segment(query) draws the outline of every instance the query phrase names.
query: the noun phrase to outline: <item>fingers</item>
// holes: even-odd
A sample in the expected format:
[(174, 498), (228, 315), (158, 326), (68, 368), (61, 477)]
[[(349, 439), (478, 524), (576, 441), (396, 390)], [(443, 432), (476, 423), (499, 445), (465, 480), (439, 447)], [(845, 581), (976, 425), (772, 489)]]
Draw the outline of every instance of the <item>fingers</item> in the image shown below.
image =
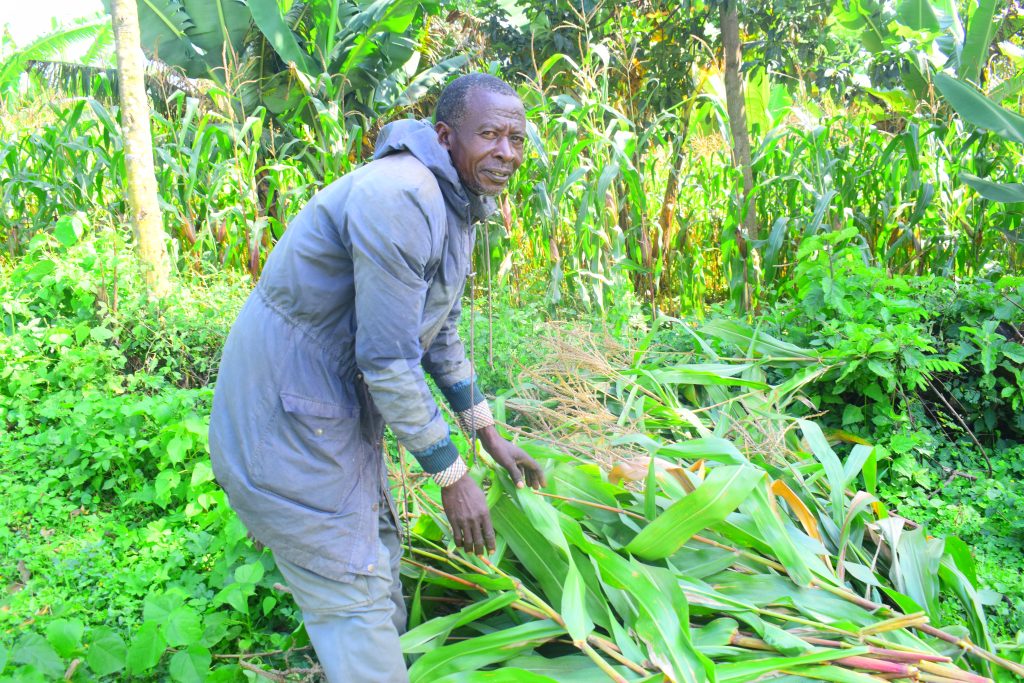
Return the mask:
[(525, 486), (523, 478), (523, 472), (519, 466), (514, 462), (506, 466), (506, 468), (512, 478), (514, 485), (518, 488), (522, 488)]
[(492, 553), (495, 552), (495, 533), (489, 517), (484, 521), (483, 533), (484, 541), (488, 553)]
[(452, 524), (453, 539), (456, 545), (462, 548), (466, 553), (478, 555), (495, 552), (495, 533), (489, 515), (485, 515), (483, 518), (462, 520), (459, 524)]
[(519, 463), (521, 468), (526, 474), (526, 481), (531, 488), (538, 489), (546, 486), (546, 478), (542, 467), (532, 458), (527, 456)]
[(467, 542), (464, 547), (466, 552), (478, 555), (483, 554), (483, 550), (484, 546), (482, 530), (479, 521), (475, 520), (469, 525), (469, 533), (467, 536)]

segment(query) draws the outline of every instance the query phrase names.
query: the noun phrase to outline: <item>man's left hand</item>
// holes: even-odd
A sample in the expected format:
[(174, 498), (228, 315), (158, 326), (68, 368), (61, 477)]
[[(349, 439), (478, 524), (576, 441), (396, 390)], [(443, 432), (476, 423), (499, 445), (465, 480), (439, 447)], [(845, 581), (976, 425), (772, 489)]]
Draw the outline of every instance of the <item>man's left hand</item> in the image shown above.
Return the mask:
[(539, 463), (519, 447), (500, 436), (494, 426), (481, 428), (477, 432), (477, 436), (484, 448), (496, 462), (507, 470), (517, 488), (522, 488), (527, 485), (536, 490), (546, 485), (546, 477)]

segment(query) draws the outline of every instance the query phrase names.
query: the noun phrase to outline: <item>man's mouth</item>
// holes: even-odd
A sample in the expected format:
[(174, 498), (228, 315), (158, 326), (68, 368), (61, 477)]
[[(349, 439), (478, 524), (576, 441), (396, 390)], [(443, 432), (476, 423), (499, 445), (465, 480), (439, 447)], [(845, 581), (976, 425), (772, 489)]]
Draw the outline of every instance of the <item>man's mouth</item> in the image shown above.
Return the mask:
[(508, 181), (511, 175), (511, 171), (489, 170), (483, 170), (483, 174), (492, 180), (492, 181), (504, 184)]

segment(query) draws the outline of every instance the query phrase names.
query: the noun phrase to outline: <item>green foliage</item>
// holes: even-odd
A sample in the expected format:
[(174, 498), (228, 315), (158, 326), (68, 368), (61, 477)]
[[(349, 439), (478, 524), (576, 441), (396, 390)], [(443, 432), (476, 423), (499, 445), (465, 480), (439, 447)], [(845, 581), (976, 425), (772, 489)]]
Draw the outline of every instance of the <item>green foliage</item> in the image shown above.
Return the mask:
[[(475, 315), (463, 315), (463, 340), (475, 335), (475, 363), (498, 414), (519, 428), (541, 429), (558, 448), (525, 444), (547, 464), (555, 499), (518, 492), (501, 476), (477, 466), (474, 475), (489, 478), (499, 549), (491, 566), (446, 548), (437, 490), (414, 474), (408, 502), (417, 558), (448, 574), (406, 566), (415, 679), (591, 681), (625, 667), (592, 649), (611, 641), (629, 663), (655, 663), (685, 680), (752, 678), (783, 667), (808, 677), (854, 680), (786, 627), (825, 611), (852, 646), (881, 614), (922, 611), (1019, 661), (1024, 614), (1024, 285), (1021, 270), (1021, 154), (1012, 113), (1020, 76), (993, 86), (1017, 25), (998, 3), (791, 3), (788, 0), (745, 4), (747, 110), (754, 140), (752, 199), (760, 230), (741, 259), (737, 232), (742, 180), (730, 157), (722, 81), (713, 63), (716, 7), (712, 3), (538, 3), (528, 0), (482, 4), (496, 19), (482, 28), (455, 11), (441, 27), (441, 3), (144, 3), (171, 10), (195, 70), (222, 78), (207, 98), (160, 96), (152, 119), (160, 198), (180, 281), (174, 296), (156, 304), (141, 295), (135, 263), (126, 253), (124, 144), (110, 100), (30, 92), (8, 100), (0, 117), (0, 225), (10, 257), (0, 265), (0, 680), (240, 680), (246, 675), (230, 655), (251, 654), (248, 663), (286, 669), (307, 644), (269, 553), (253, 547), (216, 486), (206, 455), (206, 421), (221, 341), (251, 277), (294, 215), (322, 185), (358, 166), (370, 151), (372, 132), (461, 62), (442, 60), (475, 44), (480, 59), (508, 58), (506, 73), (527, 73), (520, 87), (532, 126), (528, 159), (510, 188), (503, 214), (479, 231)], [(596, 356), (597, 342), (568, 359), (537, 345), (543, 337), (563, 352), (578, 333), (541, 323), (547, 317), (574, 317), (586, 327), (596, 316), (627, 346)], [(760, 308), (753, 327), (712, 305), (710, 323), (671, 324), (660, 313), (707, 313), (709, 304), (749, 280)], [(960, 115), (922, 110), (931, 69), (945, 69), (995, 95), (943, 76), (932, 82)], [(13, 93), (28, 53), (0, 60), (0, 93)], [(29, 47), (44, 57), (68, 38), (110, 32), (95, 26)], [(865, 596), (885, 607), (865, 611), (819, 584)], [(946, 645), (897, 630), (898, 645), (927, 650)], [(871, 60), (865, 74), (850, 40), (863, 41)]]
[[(430, 483), (410, 487), (411, 509), (423, 515), (413, 529), (415, 541), (434, 548), (423, 560), (446, 572), (426, 571), (419, 575), (413, 605), (452, 591), (471, 603), (457, 613), (421, 607), (425, 615), (445, 615), (414, 626), (403, 640), (412, 652), (423, 653), (410, 670), (413, 681), (499, 664), (563, 680), (558, 661), (577, 670), (612, 664), (653, 662), (673, 680), (732, 680), (839, 658), (800, 639), (797, 634), (824, 621), (831, 639), (871, 631), (876, 619), (895, 618), (882, 640), (918, 649), (935, 642), (897, 627), (915, 620), (896, 615), (927, 609), (934, 624), (944, 620), (943, 601), (958, 601), (972, 638), (988, 643), (985, 609), (973, 584), (976, 570), (969, 552), (954, 538), (934, 539), (885, 512), (874, 495), (845, 495), (846, 487), (874, 487), (867, 465), (878, 465), (876, 448), (831, 443), (812, 421), (794, 421), (779, 409), (803, 385), (759, 383), (768, 370), (788, 367), (790, 360), (776, 356), (741, 362), (719, 358), (703, 332), (669, 324), (622, 349), (577, 326), (555, 339), (541, 366), (506, 405), (543, 430), (545, 440), (562, 448), (524, 442), (529, 452), (547, 463), (550, 486), (542, 495), (514, 489), (500, 470), (490, 472), (492, 513), (500, 542), (496, 556), (485, 563), (454, 552), (422, 517), (436, 517)], [(763, 351), (788, 349), (812, 361), (814, 353), (747, 330), (748, 345)], [(739, 342), (743, 326), (719, 324), (714, 331)], [(622, 655), (603, 663), (600, 652), (610, 640)], [(559, 632), (572, 635), (574, 649), (549, 642)], [(836, 567), (838, 582), (858, 595), (827, 589)], [(423, 645), (440, 636), (457, 637), (449, 644)], [(745, 627), (758, 635), (751, 641), (741, 637)], [(579, 680), (593, 680), (600, 675), (593, 669)], [(865, 603), (860, 595), (895, 607)], [(746, 647), (763, 648), (759, 657)]]
[(937, 427), (949, 425), (955, 433), (973, 430), (991, 446), (1003, 439), (1019, 440), (1024, 434), (1019, 416), (1022, 360), (1021, 331), (1023, 289), (1016, 278), (1003, 278), (995, 282), (958, 283), (934, 276), (914, 277), (888, 276), (882, 269), (866, 265), (863, 250), (856, 244), (854, 229), (811, 236), (802, 245), (790, 290), (798, 308), (783, 300), (768, 316), (768, 329), (776, 329), (797, 344), (821, 349), (822, 359), (834, 369), (824, 378), (829, 384), (811, 398), (820, 408), (833, 408), (835, 426), (862, 432), (870, 439), (893, 433), (914, 420), (913, 406), (923, 406)]
[(323, 0), (295, 3), (265, 0), (201, 2), (157, 0), (138, 3), (142, 45), (148, 54), (194, 78), (210, 78), (226, 89), (234, 89), (230, 94), (242, 115), (261, 107), (284, 121), (301, 115), (309, 125), (317, 119), (317, 107), (331, 102), (345, 110), (371, 116), (382, 110), (414, 100), (428, 86), (464, 62), (464, 58), (420, 69), (415, 32), (423, 17), (438, 10), (437, 2), (366, 2)]
[[(862, 500), (835, 495), (854, 483), (875, 489), (869, 463), (891, 481), (905, 464), (894, 440), (891, 464), (881, 449), (840, 447), (808, 421), (798, 423), (806, 442), (800, 441), (781, 412), (797, 393), (811, 394), (814, 379), (771, 386), (767, 380), (823, 355), (777, 339), (745, 337), (743, 325), (719, 323), (698, 336), (678, 325), (650, 334), (630, 332), (639, 346), (619, 354), (624, 366), (589, 363), (583, 371), (556, 359), (559, 368), (595, 391), (612, 416), (616, 443), (636, 445), (660, 464), (619, 480), (538, 444), (526, 446), (549, 463), (555, 507), (534, 494), (515, 491), (497, 474), (490, 493), (502, 545), (491, 569), (451, 554), (442, 569), (479, 584), (502, 604), (470, 611), (456, 621), (434, 596), (476, 597), (461, 584), (409, 569), (415, 627), (406, 637), (423, 656), (413, 668), (417, 678), (500, 664), (537, 675), (555, 672), (562, 657), (591, 680), (600, 674), (594, 659), (550, 643), (559, 633), (610, 639), (635, 664), (653, 657), (696, 681), (744, 623), (781, 654), (755, 666), (794, 668), (833, 654), (795, 646), (784, 619), (771, 605), (784, 593), (807, 618), (825, 611), (860, 624), (877, 617), (796, 587), (830, 576), (817, 554), (845, 555), (848, 586), (907, 612), (917, 603), (935, 613), (954, 601), (975, 610), (973, 579), (937, 579), (928, 564), (937, 556), (954, 563), (955, 544), (934, 557), (931, 543), (910, 532), (885, 540), (903, 559), (866, 572), (876, 554), (862, 525), (882, 519)], [(233, 654), (297, 650), (305, 645), (293, 607), (270, 588), (279, 578), (269, 554), (252, 547), (213, 481), (206, 454), (205, 423), (216, 351), (245, 288), (237, 279), (192, 280), (158, 308), (141, 298), (141, 278), (117, 241), (76, 215), (32, 239), (24, 258), (5, 267), (3, 355), (11, 360), (0, 374), (0, 416), (7, 425), (0, 476), (5, 487), (2, 567), (24, 566), (0, 616), (9, 629), (49, 605), (29, 628), (0, 643), (7, 660), (0, 676), (17, 681), (60, 677), (77, 658), (77, 679), (221, 680), (241, 675)], [(496, 315), (495, 386), (515, 358), (547, 361), (535, 344), (542, 306), (536, 302), (514, 315)], [(407, 509), (416, 543), (436, 560), (446, 554), (435, 485), (412, 478)], [(1010, 592), (1005, 600), (987, 592), (979, 598), (1007, 620), (997, 633), (1011, 629), (1015, 584), (1002, 581), (990, 588)], [(713, 351), (712, 337), (738, 344), (762, 360), (732, 364)], [(1012, 489), (1006, 486), (978, 516), (1013, 515)], [(738, 621), (715, 646), (698, 635), (725, 615)], [(706, 546), (698, 537), (749, 549), (740, 573), (729, 569), (738, 556)], [(718, 677), (755, 665), (739, 642)], [(565, 623), (535, 621), (512, 606), (553, 610)], [(690, 494), (704, 512), (684, 528), (670, 520), (689, 511)], [(753, 434), (782, 434), (766, 452), (749, 446)], [(503, 397), (504, 411), (529, 409), (529, 395)], [(286, 654), (250, 657), (254, 665), (286, 667)], [(578, 439), (575, 444), (596, 456), (612, 441)], [(977, 622), (965, 621), (979, 643), (987, 643), (983, 612)], [(762, 563), (777, 557), (796, 585)], [(483, 303), (478, 303), (477, 332), (487, 330)], [(570, 422), (550, 434), (558, 440), (573, 434)], [(976, 574), (969, 557), (958, 559), (967, 578)], [(648, 482), (647, 493), (625, 483), (631, 479)], [(982, 547), (999, 557), (1012, 546)], [(593, 508), (586, 502), (626, 510), (628, 514)], [(696, 577), (676, 593), (678, 576)], [(616, 550), (633, 543), (637, 558)], [(934, 647), (911, 638), (910, 647)]]
[(815, 349), (816, 355), (805, 359), (793, 349), (752, 347), (750, 338), (705, 328), (740, 353), (790, 358), (792, 362), (779, 364), (768, 374), (787, 385), (801, 385), (805, 404), (793, 403), (794, 409), (825, 413), (820, 418), (834, 436), (845, 441), (878, 443), (878, 493), (902, 516), (957, 533), (980, 555), (982, 566), (992, 567), (999, 557), (1010, 564), (984, 580), (1006, 592), (1005, 598), (987, 592), (982, 598), (999, 617), (999, 633), (1008, 638), (1019, 628), (1020, 584), (1012, 578), (1019, 573), (1024, 537), (1019, 519), (1021, 506), (1019, 451), (1024, 431), (1021, 420), (1023, 291), (1018, 277), (959, 282), (933, 276), (913, 277), (889, 276), (882, 269), (865, 264), (865, 252), (852, 229), (809, 237), (801, 247), (789, 295), (761, 317), (758, 335), (771, 334), (797, 348)]
[(100, 52), (111, 43), (113, 35), (109, 19), (104, 17), (85, 20), (78, 20), (65, 27), (43, 34), (27, 45), (19, 47), (14, 45), (6, 33), (0, 40), (0, 104), (17, 99), (12, 97), (19, 89), (21, 76), (31, 62), (35, 62), (60, 58), (63, 51), (74, 45), (89, 41), (91, 45), (84, 58), (84, 63), (89, 64), (89, 58)]
[[(14, 638), (0, 646), (11, 653), (3, 680), (53, 679), (70, 670), (74, 680), (121, 679), (126, 674), (176, 680), (204, 680), (213, 669), (238, 675), (238, 665), (215, 658), (216, 653), (286, 648), (295, 643), (292, 608), (274, 609), (278, 599), (270, 587), (279, 578), (268, 555), (252, 546), (213, 479), (207, 454), (206, 419), (212, 394), (208, 385), (227, 326), (240, 303), (238, 280), (221, 277), (208, 287), (198, 283), (157, 305), (145, 300), (137, 267), (108, 229), (96, 231), (82, 216), (62, 219), (50, 234), (37, 235), (18, 264), (5, 265), (1, 282), (4, 324), (0, 340), (0, 419), (5, 424), (0, 472), (7, 495), (2, 504), (2, 565), (8, 581), (0, 621)], [(17, 626), (38, 611), (35, 624), (27, 629)]]

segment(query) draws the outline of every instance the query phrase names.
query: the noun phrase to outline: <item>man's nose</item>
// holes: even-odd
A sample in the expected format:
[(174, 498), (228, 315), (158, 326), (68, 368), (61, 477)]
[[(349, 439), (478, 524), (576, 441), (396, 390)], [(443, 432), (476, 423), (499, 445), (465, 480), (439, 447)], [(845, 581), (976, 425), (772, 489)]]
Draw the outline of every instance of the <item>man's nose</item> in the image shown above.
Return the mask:
[(514, 155), (511, 144), (507, 136), (500, 136), (497, 141), (494, 151), (494, 155), (501, 160), (511, 160)]

